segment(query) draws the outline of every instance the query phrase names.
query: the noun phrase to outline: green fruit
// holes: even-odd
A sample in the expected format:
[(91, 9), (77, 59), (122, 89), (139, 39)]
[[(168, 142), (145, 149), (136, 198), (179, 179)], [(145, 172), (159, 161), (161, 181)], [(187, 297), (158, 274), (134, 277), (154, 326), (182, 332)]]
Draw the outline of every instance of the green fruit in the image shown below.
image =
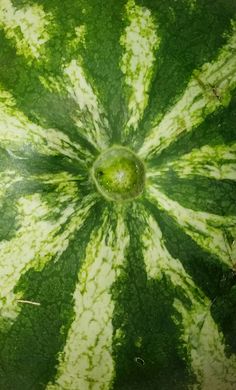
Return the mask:
[(236, 82), (236, 1), (177, 0), (109, 0), (105, 1), (85, 0), (0, 0), (0, 390), (236, 390), (236, 380)]

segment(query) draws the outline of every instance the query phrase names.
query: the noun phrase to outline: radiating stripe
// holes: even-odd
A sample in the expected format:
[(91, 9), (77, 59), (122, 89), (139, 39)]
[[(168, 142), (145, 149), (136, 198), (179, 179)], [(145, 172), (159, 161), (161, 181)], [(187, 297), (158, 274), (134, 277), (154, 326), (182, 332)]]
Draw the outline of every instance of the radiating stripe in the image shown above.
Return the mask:
[(125, 76), (125, 82), (129, 89), (128, 107), (129, 111), (129, 119), (124, 130), (124, 136), (129, 135), (129, 133), (136, 129), (146, 107), (148, 102), (148, 95), (150, 83), (153, 75), (153, 70), (155, 58), (155, 52), (160, 44), (160, 40), (156, 34), (156, 26), (150, 11), (147, 8), (136, 5), (134, 0), (129, 0), (126, 6), (126, 16), (129, 23), (121, 37), (120, 42), (124, 51), (121, 61), (121, 69)]
[(5, 195), (9, 187), (13, 186), (11, 185), (22, 180), (22, 176), (21, 176), (15, 172), (17, 171), (10, 170), (6, 170), (8, 171), (0, 172), (0, 206), (2, 202), (2, 199), (4, 199), (4, 195)]
[(210, 313), (211, 303), (195, 285), (193, 281), (187, 273), (178, 259), (172, 257), (165, 246), (163, 237), (160, 228), (152, 216), (146, 213), (145, 218), (145, 223), (146, 227), (141, 238), (143, 245), (143, 253), (148, 277), (154, 279), (161, 279), (163, 275), (168, 276), (175, 287), (180, 288), (186, 299), (187, 303), (175, 297), (174, 304), (175, 308), (181, 316), (181, 321), (179, 317), (173, 318), (182, 332), (182, 339), (191, 363), (191, 367), (198, 381), (190, 388), (206, 390), (212, 389), (217, 390), (233, 390), (236, 382), (236, 356), (226, 357), (223, 336), (214, 321)]
[(55, 188), (54, 193), (59, 193), (60, 195), (60, 202), (63, 198), (63, 191), (65, 188), (66, 192), (65, 193), (66, 197), (71, 196), (71, 199), (76, 198), (78, 195), (79, 188), (72, 183), (72, 185), (68, 183), (78, 181), (83, 179), (83, 176), (79, 174), (78, 175), (74, 175), (68, 172), (63, 171), (59, 173), (52, 172), (54, 173), (46, 173), (29, 176), (28, 174), (27, 178), (40, 182), (43, 184), (53, 184), (57, 185), (56, 190)]
[[(65, 91), (65, 80), (62, 79), (61, 75), (51, 74), (49, 73), (45, 74), (45, 73), (39, 75), (39, 79), (41, 83), (46, 89), (52, 93), (63, 94)], [(76, 27), (75, 26), (74, 33), (75, 37), (69, 37), (66, 42), (66, 46), (71, 48), (74, 53), (75, 49), (77, 51), (79, 46), (83, 45), (84, 47), (86, 32), (86, 28), (83, 24)], [(75, 93), (71, 90), (75, 87), (71, 81), (70, 79), (71, 88), (69, 92), (73, 94), (74, 97)], [(67, 76), (67, 82), (68, 80), (68, 74)], [(57, 69), (60, 70), (61, 72), (61, 69)]]
[(180, 99), (163, 118), (160, 123), (153, 127), (147, 137), (139, 151), (140, 158), (149, 158), (166, 148), (179, 137), (182, 133), (191, 131), (193, 127), (195, 127), (202, 123), (206, 116), (210, 114), (220, 107), (228, 105), (231, 98), (231, 91), (236, 87), (236, 58), (235, 54), (236, 44), (236, 23), (232, 24), (233, 32), (229, 39), (227, 44), (221, 49), (218, 56), (214, 62), (204, 64), (200, 71), (194, 71), (187, 87)]
[[(168, 162), (165, 166), (161, 171), (162, 174), (171, 169), (177, 173), (179, 177), (184, 178), (188, 176), (192, 176), (197, 175), (204, 176), (218, 180), (223, 180), (227, 179), (236, 181), (236, 143), (231, 145), (219, 145), (213, 146), (206, 145), (199, 149), (194, 149), (189, 153), (183, 156), (177, 160), (168, 164)], [(149, 173), (149, 177), (155, 177), (155, 171), (150, 169)]]
[(52, 19), (51, 15), (45, 13), (41, 5), (35, 4), (26, 6), (23, 8), (15, 8), (11, 1), (12, 0), (1, 0), (0, 5), (0, 28), (3, 28), (8, 39), (12, 39), (16, 47), (18, 53), (31, 58), (39, 58), (43, 53), (42, 47), (49, 38), (48, 30), (49, 24), (51, 29)]
[[(78, 190), (76, 184), (72, 190), (73, 184), (69, 183), (67, 186), (68, 194), (65, 187), (59, 191), (58, 197), (55, 194), (54, 207), (41, 199), (41, 194), (35, 194), (19, 198), (16, 204), (18, 215), (19, 228), (11, 240), (3, 240), (0, 244), (0, 266), (1, 270), (0, 291), (0, 308), (1, 316), (14, 319), (20, 309), (19, 304), (17, 307), (17, 299), (21, 299), (22, 293), (14, 294), (13, 290), (22, 275), (31, 268), (39, 270), (43, 268), (45, 264), (54, 258), (54, 262), (64, 252), (68, 245), (70, 237), (72, 237), (74, 232), (80, 227), (86, 218), (94, 200), (88, 198), (83, 200), (79, 208), (76, 204), (78, 201)], [(59, 213), (58, 219), (55, 221), (55, 213)], [(30, 300), (30, 296), (25, 298)], [(61, 210), (63, 204), (63, 212)]]
[(76, 102), (78, 105), (78, 111), (77, 115), (74, 119), (80, 133), (84, 135), (93, 145), (99, 149), (104, 149), (109, 145), (108, 130), (108, 123), (106, 119), (103, 110), (100, 105), (99, 100), (94, 89), (88, 80), (82, 66), (79, 61), (74, 59), (65, 67), (64, 72), (66, 79), (66, 88), (70, 95)]
[(71, 159), (79, 161), (90, 158), (88, 151), (84, 149), (77, 143), (70, 141), (69, 137), (60, 131), (55, 129), (46, 129), (39, 126), (30, 121), (21, 111), (17, 109), (16, 104), (10, 93), (0, 88), (0, 139), (1, 147), (5, 148), (11, 152), (15, 152), (16, 156), (21, 151), (28, 152), (35, 150), (39, 153), (50, 155), (54, 155), (61, 154), (70, 157)]
[(199, 245), (207, 251), (216, 255), (225, 263), (231, 267), (234, 265), (235, 261), (232, 257), (231, 253), (232, 249), (228, 241), (226, 240), (225, 231), (233, 229), (236, 225), (236, 217), (232, 216), (220, 216), (199, 211), (195, 211), (191, 209), (185, 208), (177, 202), (172, 200), (162, 193), (158, 186), (153, 185), (148, 188), (147, 195), (153, 203), (157, 205), (157, 207), (165, 211), (182, 227), (184, 231), (196, 241), (198, 245)]
[(73, 322), (69, 331), (67, 342), (64, 351), (60, 355), (58, 371), (56, 377), (55, 384), (49, 384), (47, 390), (62, 389), (79, 390), (77, 389), (101, 390), (110, 389), (114, 374), (114, 364), (112, 356), (112, 340), (113, 334), (112, 319), (115, 302), (113, 302), (110, 289), (117, 278), (125, 256), (125, 251), (129, 241), (126, 229), (121, 216), (118, 216), (117, 225), (113, 230), (107, 213), (105, 213), (104, 220), (100, 228), (93, 233), (89, 244), (86, 251), (86, 258), (78, 277), (78, 284), (74, 294), (75, 309), (75, 317)]
[(59, 193), (58, 203), (63, 204), (67, 201), (78, 200), (79, 190), (78, 186), (74, 183), (82, 179), (82, 175), (73, 175), (67, 172), (62, 172), (58, 173), (46, 174), (30, 175), (27, 171), (26, 175), (21, 175), (16, 171), (8, 170), (0, 173), (0, 206), (4, 198), (4, 197), (11, 186), (14, 192), (14, 184), (19, 183), (25, 184), (26, 182), (44, 185), (42, 184), (56, 185), (56, 188), (54, 188), (54, 194), (55, 198)]

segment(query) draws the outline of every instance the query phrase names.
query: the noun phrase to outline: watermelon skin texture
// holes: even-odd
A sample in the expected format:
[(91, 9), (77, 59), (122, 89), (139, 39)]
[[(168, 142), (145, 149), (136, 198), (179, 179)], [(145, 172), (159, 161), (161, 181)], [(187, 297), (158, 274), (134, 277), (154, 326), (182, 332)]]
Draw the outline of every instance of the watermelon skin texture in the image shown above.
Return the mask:
[[(236, 160), (236, 1), (166, 0), (120, 1), (70, 0), (63, 2), (56, 0), (0, 0), (0, 389), (5, 390), (232, 390), (236, 389)], [(127, 201), (111, 201), (98, 191), (91, 174), (93, 164), (101, 154), (115, 146), (129, 148), (145, 166), (145, 185), (141, 194)]]

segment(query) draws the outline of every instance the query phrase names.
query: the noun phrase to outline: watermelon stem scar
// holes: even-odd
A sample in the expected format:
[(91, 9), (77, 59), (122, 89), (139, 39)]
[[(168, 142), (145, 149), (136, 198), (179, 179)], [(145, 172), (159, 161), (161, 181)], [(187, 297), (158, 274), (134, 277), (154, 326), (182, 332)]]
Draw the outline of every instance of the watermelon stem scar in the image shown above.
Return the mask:
[(145, 170), (144, 165), (140, 159), (130, 150), (122, 146), (113, 146), (100, 154), (93, 165), (92, 172), (92, 177), (96, 186), (98, 191), (107, 199), (113, 201), (125, 201), (133, 199), (139, 196), (143, 192), (145, 184)]

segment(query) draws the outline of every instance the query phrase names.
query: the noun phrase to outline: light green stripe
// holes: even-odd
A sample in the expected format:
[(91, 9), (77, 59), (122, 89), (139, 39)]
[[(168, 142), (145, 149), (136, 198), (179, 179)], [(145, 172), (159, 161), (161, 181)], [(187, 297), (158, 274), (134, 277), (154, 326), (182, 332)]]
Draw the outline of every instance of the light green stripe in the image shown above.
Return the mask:
[(232, 268), (235, 263), (235, 259), (232, 259), (232, 249), (226, 239), (225, 234), (225, 230), (229, 230), (236, 226), (236, 217), (232, 216), (220, 216), (204, 212), (191, 210), (182, 206), (177, 202), (172, 200), (162, 193), (158, 186), (153, 185), (148, 188), (147, 195), (153, 203), (155, 203), (160, 209), (164, 210), (182, 227), (184, 231), (196, 241), (198, 245), (199, 245), (207, 251), (216, 255), (225, 263)]
[(82, 67), (82, 60), (78, 60), (73, 59), (64, 69), (66, 89), (71, 97), (75, 100), (78, 105), (78, 114), (74, 119), (80, 133), (81, 133), (96, 147), (101, 150), (102, 150), (109, 146), (109, 141), (108, 134), (109, 128), (108, 123), (105, 117), (104, 111), (100, 104), (99, 99), (95, 90), (89, 82)]
[(0, 87), (0, 142), (1, 146), (12, 152), (17, 154), (17, 151), (25, 150), (27, 146), (34, 149), (36, 152), (48, 155), (55, 155), (62, 154), (74, 160), (81, 161), (80, 157), (84, 159), (89, 158), (89, 153), (79, 145), (74, 142), (70, 141), (69, 137), (60, 131), (55, 129), (49, 129), (43, 128), (31, 122), (21, 111), (17, 109), (15, 101), (11, 94)]
[[(64, 171), (63, 172), (57, 173), (51, 173), (31, 175), (29, 176), (27, 173), (27, 178), (47, 184), (56, 184), (58, 188), (54, 189), (60, 193), (60, 189), (66, 187), (66, 191), (67, 195), (70, 189), (71, 191), (71, 196), (79, 195), (78, 194), (78, 187), (74, 187), (74, 185), (70, 185), (69, 182), (72, 182), (78, 179), (84, 179), (83, 175), (79, 175), (79, 174), (74, 175), (68, 172)], [(61, 185), (62, 187), (59, 186)], [(76, 193), (75, 191), (76, 188)]]
[(231, 145), (217, 145), (212, 147), (208, 145), (206, 145), (199, 149), (194, 149), (189, 153), (185, 155), (173, 162), (167, 163), (161, 171), (157, 172), (153, 169), (148, 171), (148, 177), (153, 178), (170, 170), (174, 170), (181, 179), (190, 176), (199, 175), (218, 180), (223, 180), (227, 179), (236, 181), (236, 143)]
[(136, 5), (134, 0), (129, 0), (126, 6), (126, 15), (129, 23), (121, 37), (120, 42), (124, 51), (121, 63), (121, 69), (125, 76), (125, 82), (129, 89), (128, 110), (129, 108), (129, 119), (124, 130), (124, 135), (128, 134), (133, 130), (137, 129), (138, 124), (148, 103), (148, 95), (150, 83), (153, 75), (153, 69), (155, 58), (155, 52), (160, 44), (160, 40), (156, 34), (156, 26), (150, 11), (147, 8)]
[[(50, 75), (50, 73), (46, 73), (48, 74), (42, 74), (38, 76), (39, 80), (40, 80), (43, 87), (52, 93), (61, 94), (65, 92), (65, 80), (60, 76), (62, 75), (55, 75), (57, 74)], [(72, 39), (71, 35), (67, 41), (67, 46), (70, 47), (71, 51), (79, 50), (78, 49), (78, 47), (85, 44), (86, 29), (85, 25), (81, 25), (74, 28), (74, 35), (75, 35)], [(67, 76), (67, 80), (68, 82), (68, 78)]]
[(54, 189), (54, 195), (59, 194), (59, 198), (60, 202), (70, 201), (72, 199), (77, 199), (79, 192), (78, 186), (74, 182), (82, 178), (81, 174), (75, 176), (67, 172), (54, 173), (50, 174), (45, 174), (31, 175), (27, 173), (26, 176), (20, 175), (16, 171), (12, 170), (8, 170), (0, 173), (0, 206), (8, 189), (13, 185), (20, 182), (31, 181), (36, 183), (49, 184), (58, 186)]
[(112, 355), (112, 340), (113, 334), (112, 319), (115, 302), (113, 301), (110, 289), (117, 278), (124, 259), (124, 253), (129, 241), (128, 234), (122, 219), (122, 216), (118, 216), (117, 227), (113, 230), (109, 227), (110, 223), (107, 213), (105, 215), (103, 223), (99, 229), (92, 234), (91, 239), (86, 251), (86, 258), (78, 277), (78, 283), (74, 295), (74, 303), (75, 317), (70, 329), (64, 351), (60, 354), (58, 371), (56, 377), (55, 384), (49, 384), (46, 390), (79, 390), (103, 390), (110, 389), (114, 374), (114, 363)]
[(51, 15), (45, 13), (42, 6), (35, 4), (19, 9), (15, 8), (10, 0), (1, 0), (0, 5), (0, 28), (3, 28), (7, 38), (13, 40), (17, 50), (17, 53), (23, 55), (27, 58), (34, 58), (39, 59), (44, 53), (43, 46), (49, 38), (48, 27), (52, 25), (52, 19)]
[(184, 269), (179, 260), (172, 257), (165, 247), (161, 230), (152, 216), (144, 213), (146, 227), (141, 238), (143, 245), (143, 252), (148, 278), (157, 279), (161, 279), (164, 274), (169, 277), (173, 285), (180, 288), (188, 301), (191, 302), (191, 306), (186, 307), (184, 303), (176, 298), (173, 305), (181, 316), (181, 320), (179, 318), (173, 318), (178, 325), (178, 328), (182, 329), (182, 341), (184, 344), (191, 362), (191, 367), (198, 381), (191, 388), (196, 389), (207, 390), (211, 389), (218, 390), (233, 390), (236, 382), (236, 356), (226, 357), (223, 336), (219, 330), (212, 317), (210, 311), (211, 303), (195, 285), (193, 281)]
[[(17, 300), (22, 298), (22, 292), (15, 294), (13, 290), (19, 279), (25, 272), (31, 268), (39, 270), (43, 268), (45, 264), (55, 258), (54, 261), (64, 252), (68, 245), (70, 238), (73, 234), (81, 225), (86, 218), (87, 214), (94, 201), (87, 199), (84, 200), (79, 209), (75, 202), (78, 201), (78, 191), (77, 186), (71, 183), (67, 186), (68, 194), (65, 187), (58, 194), (58, 199), (55, 195), (55, 203), (53, 208), (43, 201), (40, 194), (35, 194), (28, 196), (19, 198), (16, 204), (18, 212), (18, 220), (20, 227), (16, 232), (15, 236), (9, 241), (5, 240), (0, 243), (0, 266), (1, 270), (0, 291), (0, 312), (2, 317), (14, 319), (20, 310)], [(53, 220), (53, 214), (60, 211), (60, 205), (67, 202), (57, 221)], [(74, 187), (74, 192), (70, 186)], [(31, 296), (26, 298), (30, 300)]]
[(194, 71), (187, 87), (184, 93), (180, 99), (170, 110), (158, 124), (152, 128), (139, 152), (139, 156), (143, 158), (149, 158), (166, 148), (179, 137), (182, 133), (190, 131), (204, 121), (205, 117), (214, 111), (222, 105), (226, 106), (229, 102), (231, 98), (231, 92), (236, 86), (236, 58), (235, 54), (236, 44), (236, 22), (233, 25), (233, 33), (229, 38), (228, 43), (221, 49), (217, 58), (214, 62), (204, 64), (200, 71)]

